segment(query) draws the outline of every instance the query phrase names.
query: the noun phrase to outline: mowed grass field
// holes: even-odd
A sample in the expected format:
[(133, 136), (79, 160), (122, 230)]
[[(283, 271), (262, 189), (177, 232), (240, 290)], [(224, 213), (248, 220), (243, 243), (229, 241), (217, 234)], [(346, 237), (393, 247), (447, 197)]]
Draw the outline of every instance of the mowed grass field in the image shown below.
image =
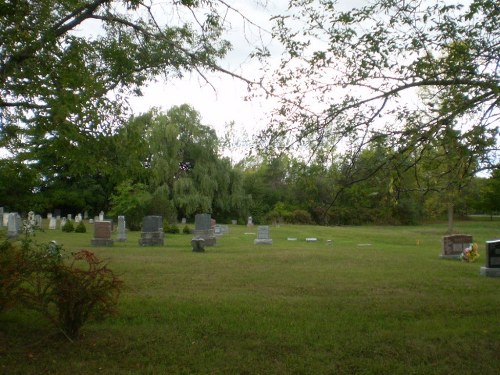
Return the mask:
[[(480, 276), (479, 271), (485, 260), (485, 241), (500, 237), (500, 221), (472, 221), (456, 223), (456, 232), (473, 235), (480, 248), (481, 258), (472, 264), (440, 259), (441, 239), (446, 230), (445, 224), (404, 227), (374, 226), (350, 227), (283, 226), (270, 228), (273, 245), (254, 245), (256, 227), (229, 226), (230, 232), (219, 238), (217, 245), (202, 253), (191, 252), (189, 235), (166, 235), (165, 247), (138, 247), (139, 232), (128, 232), (128, 241), (109, 248), (91, 248), (92, 227), (87, 224), (88, 234), (47, 231), (36, 234), (36, 241), (43, 242), (55, 239), (68, 250), (92, 249), (101, 257), (109, 259), (110, 268), (119, 273), (126, 284), (119, 305), (119, 314), (107, 320), (85, 324), (80, 340), (69, 342), (36, 313), (18, 309), (0, 313), (0, 373), (5, 374), (444, 374), (500, 374), (500, 279)], [(319, 238), (315, 243), (304, 242), (306, 237)], [(295, 237), (298, 241), (288, 241), (287, 237)]]

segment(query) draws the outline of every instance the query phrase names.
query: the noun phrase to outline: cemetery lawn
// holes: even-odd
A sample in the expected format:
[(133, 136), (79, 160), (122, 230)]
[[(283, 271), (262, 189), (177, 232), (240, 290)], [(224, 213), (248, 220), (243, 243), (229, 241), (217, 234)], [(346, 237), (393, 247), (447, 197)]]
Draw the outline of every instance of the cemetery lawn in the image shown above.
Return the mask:
[[(90, 249), (110, 261), (110, 268), (122, 275), (125, 287), (120, 299), (118, 315), (106, 320), (85, 324), (80, 340), (70, 342), (36, 313), (18, 309), (0, 312), (0, 374), (386, 374), (492, 374), (500, 374), (500, 279), (479, 276), (479, 267), (485, 264), (484, 241), (500, 237), (500, 221), (456, 222), (455, 231), (473, 236), (480, 249), (480, 258), (476, 264), (440, 259), (441, 238), (447, 228), (445, 224), (404, 227), (377, 226), (345, 227), (284, 226), (271, 228), (272, 245), (253, 245), (257, 227), (230, 226), (230, 233), (218, 238), (218, 244), (203, 253), (192, 253), (189, 235), (166, 235), (165, 247), (138, 247), (139, 232), (129, 232), (127, 242), (114, 244), (112, 248), (90, 248), (92, 227), (84, 234), (47, 230), (36, 235), (35, 240), (41, 242), (55, 239), (68, 250)], [(306, 243), (305, 237), (316, 237), (318, 242)], [(287, 237), (295, 237), (298, 241), (288, 241)]]

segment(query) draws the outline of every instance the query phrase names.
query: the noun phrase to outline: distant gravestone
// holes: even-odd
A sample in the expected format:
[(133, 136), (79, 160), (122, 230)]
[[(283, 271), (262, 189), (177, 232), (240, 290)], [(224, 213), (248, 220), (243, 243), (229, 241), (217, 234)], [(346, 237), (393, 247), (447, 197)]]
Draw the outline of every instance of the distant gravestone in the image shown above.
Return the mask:
[(249, 216), (247, 220), (247, 227), (252, 227), (253, 225), (253, 220), (252, 216)]
[(40, 229), (42, 228), (42, 216), (38, 214), (36, 214), (34, 220), (35, 218), (35, 226)]
[(83, 219), (86, 220), (88, 220), (89, 217), (88, 212), (89, 211), (84, 211)]
[(231, 222), (234, 226), (235, 225), (237, 224), (237, 220), (231, 220)]
[(91, 241), (91, 246), (113, 246), (114, 242), (111, 237), (112, 233), (112, 221), (108, 220), (100, 221), (94, 223), (94, 237)]
[(194, 232), (193, 230), (194, 235), (193, 239), (204, 239), (204, 246), (214, 246), (216, 243), (216, 238), (214, 233), (214, 229), (212, 227), (212, 220), (210, 214), (195, 214), (195, 227)]
[(17, 238), (18, 234), (19, 236), (20, 228), (19, 223), (17, 219), (17, 213), (9, 213), (8, 219), (7, 230), (7, 238), (11, 239), (13, 238)]
[(49, 220), (53, 217), (52, 213), (47, 213), (47, 220), (48, 220), (51, 221)]
[(222, 230), (220, 225), (215, 225), (214, 228), (214, 235), (217, 236), (222, 236)]
[(56, 219), (55, 217), (51, 217), (49, 221), (49, 229), (53, 230), (56, 229)]
[(468, 248), (473, 241), (473, 237), (470, 235), (454, 234), (456, 235), (451, 235), (443, 236), (442, 241), (442, 252), (440, 257), (446, 259), (459, 259), (466, 248)]
[(117, 240), (120, 242), (126, 241), (126, 225), (125, 216), (118, 216), (118, 228), (117, 232), (118, 232), (117, 236)]
[(305, 242), (317, 242), (317, 238), (313, 238), (312, 237), (304, 239), (307, 241)]
[(80, 223), (82, 220), (82, 216), (80, 213), (76, 215), (75, 218), (75, 223)]
[(72, 220), (72, 214), (68, 214), (67, 216), (67, 220), (70, 221)]
[(104, 213), (102, 210), (99, 214), (98, 221), (103, 221), (104, 219)]
[(6, 227), (8, 226), (8, 221), (9, 213), (4, 212), (3, 215), (3, 226)]
[(60, 229), (62, 229), (67, 222), (67, 218), (63, 217), (62, 219), (61, 217), (60, 224)]
[(3, 217), (4, 211), (3, 207), (0, 207), (0, 228), (3, 227)]
[(162, 216), (145, 216), (143, 222), (141, 236), (139, 240), (139, 245), (144, 246), (163, 246), (164, 244), (163, 220)]
[(181, 222), (182, 224), (186, 224), (187, 221), (186, 218), (182, 218)]
[(486, 244), (485, 258), (486, 256), (485, 266), (480, 268), (480, 274), (486, 276), (496, 277), (500, 277), (500, 239), (497, 240), (487, 241)]
[(270, 236), (270, 231), (269, 226), (258, 226), (258, 230), (257, 237), (254, 241), (254, 244), (272, 244), (273, 242)]

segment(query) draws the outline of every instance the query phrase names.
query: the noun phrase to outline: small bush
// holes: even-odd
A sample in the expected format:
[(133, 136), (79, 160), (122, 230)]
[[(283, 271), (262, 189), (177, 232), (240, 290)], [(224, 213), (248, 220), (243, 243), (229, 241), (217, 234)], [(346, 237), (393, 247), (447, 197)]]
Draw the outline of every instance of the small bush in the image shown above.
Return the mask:
[(185, 234), (191, 234), (191, 230), (187, 224), (183, 227), (182, 233), (183, 232)]
[(83, 222), (84, 221), (80, 221), (77, 226), (76, 226), (74, 231), (78, 233), (86, 233), (86, 228)]
[(72, 221), (71, 220), (67, 220), (65, 224), (61, 228), (63, 232), (73, 232), (75, 229)]
[[(98, 259), (92, 251), (82, 250), (73, 255), (73, 260), (69, 265), (61, 264), (55, 268), (49, 281), (53, 284), (50, 301), (56, 307), (57, 315), (51, 315), (48, 309), (51, 320), (57, 324), (70, 338), (77, 338), (81, 328), (86, 321), (91, 318), (103, 318), (114, 313), (123, 282), (108, 268), (106, 263)], [(83, 263), (84, 269), (76, 266)]]
[(166, 233), (175, 234), (179, 234), (180, 232), (180, 230), (177, 224), (174, 223), (174, 224), (169, 225), (167, 229), (165, 231)]

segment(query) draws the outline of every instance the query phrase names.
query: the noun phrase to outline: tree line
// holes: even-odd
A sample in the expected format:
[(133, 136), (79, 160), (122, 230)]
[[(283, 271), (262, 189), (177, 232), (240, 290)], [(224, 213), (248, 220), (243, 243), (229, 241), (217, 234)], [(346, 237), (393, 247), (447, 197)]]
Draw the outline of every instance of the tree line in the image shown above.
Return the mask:
[(228, 134), (220, 139), (213, 128), (202, 124), (200, 113), (188, 105), (181, 105), (164, 112), (154, 109), (130, 119), (110, 135), (100, 135), (91, 142), (56, 150), (33, 148), (15, 158), (0, 159), (0, 194), (4, 207), (26, 213), (31, 210), (42, 213), (59, 209), (64, 213), (88, 212), (94, 215), (104, 209), (110, 216), (125, 215), (130, 228), (139, 229), (143, 215), (158, 213), (174, 224), (184, 217), (192, 220), (196, 213), (208, 212), (220, 222), (235, 220), (245, 224), (248, 216), (252, 216), (255, 223), (281, 222), (328, 225), (389, 224), (413, 224), (443, 218), (451, 201), (457, 214), (485, 213), (492, 214), (500, 211), (500, 187), (498, 170), (489, 178), (479, 178), (467, 174), (447, 175), (448, 166), (435, 164), (434, 156), (440, 153), (439, 147), (417, 163), (405, 158), (406, 169), (396, 157), (397, 152), (381, 139), (378, 143), (364, 149), (354, 161), (335, 156), (304, 160), (289, 154), (271, 156), (263, 154), (246, 157), (234, 164), (222, 152), (222, 141)]

